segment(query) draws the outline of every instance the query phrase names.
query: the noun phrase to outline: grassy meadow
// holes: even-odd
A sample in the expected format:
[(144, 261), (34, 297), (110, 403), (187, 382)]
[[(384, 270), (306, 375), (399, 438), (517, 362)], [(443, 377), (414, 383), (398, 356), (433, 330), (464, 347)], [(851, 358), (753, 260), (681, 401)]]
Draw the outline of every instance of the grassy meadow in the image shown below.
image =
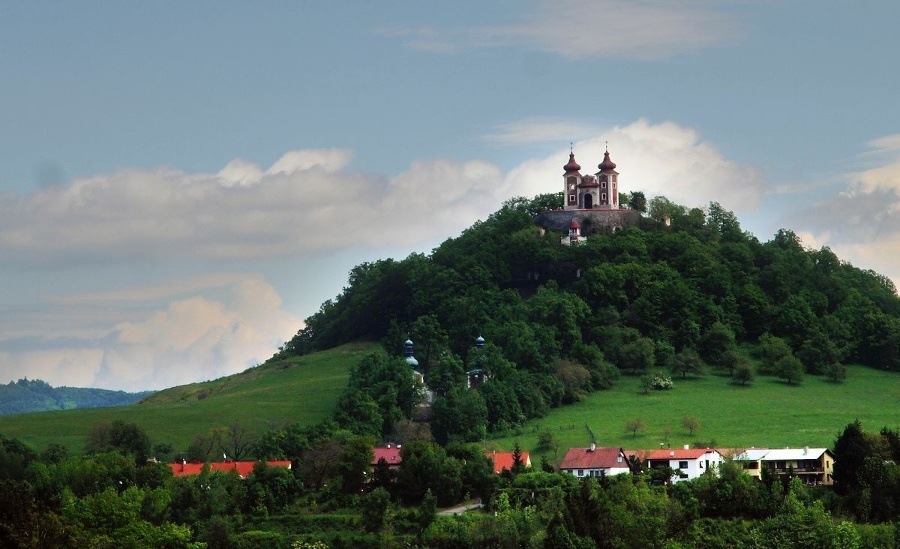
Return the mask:
[(51, 442), (61, 443), (75, 454), (82, 452), (85, 437), (94, 423), (103, 420), (119, 420), (136, 423), (146, 431), (153, 443), (171, 443), (177, 448), (185, 448), (194, 436), (207, 431), (215, 425), (227, 425), (237, 420), (254, 430), (262, 430), (275, 425), (294, 423), (312, 424), (330, 416), (346, 384), (349, 369), (362, 356), (373, 348), (372, 343), (346, 344), (321, 353), (269, 362), (241, 373), (211, 381), (181, 386), (160, 391), (137, 404), (121, 407), (34, 413), (0, 417), (0, 432), (5, 436), (19, 439), (38, 449), (43, 449)]
[[(590, 445), (590, 439), (585, 424), (594, 432), (599, 446), (619, 446), (629, 449), (657, 449), (661, 443), (678, 447), (698, 441), (714, 441), (718, 447), (831, 447), (837, 435), (850, 422), (858, 418), (866, 431), (878, 431), (883, 427), (900, 428), (900, 374), (876, 370), (860, 366), (849, 366), (846, 382), (833, 384), (821, 376), (807, 376), (802, 384), (791, 386), (773, 377), (758, 376), (754, 384), (746, 387), (733, 385), (724, 376), (711, 374), (701, 378), (674, 378), (675, 386), (672, 390), (641, 392), (639, 378), (622, 376), (614, 389), (591, 393), (584, 401), (552, 410), (546, 417), (530, 421), (515, 432), (487, 441), (488, 445), (511, 450), (517, 439), (523, 449), (535, 453), (540, 431), (550, 430), (558, 449), (545, 455), (551, 463), (562, 458), (567, 448)], [(695, 417), (701, 427), (692, 435), (681, 425), (685, 415)], [(626, 421), (639, 418), (646, 427), (635, 436), (626, 429)]]
[[(831, 447), (838, 432), (857, 418), (867, 431), (878, 431), (881, 427), (900, 428), (900, 374), (851, 365), (846, 382), (835, 384), (820, 376), (807, 376), (802, 384), (791, 386), (775, 378), (759, 376), (751, 386), (735, 386), (725, 377), (713, 373), (701, 378), (675, 378), (674, 390), (641, 392), (639, 378), (622, 376), (615, 388), (590, 394), (584, 401), (552, 410), (546, 417), (531, 421), (512, 432), (486, 440), (487, 447), (511, 450), (516, 440), (537, 458), (538, 434), (549, 429), (559, 449), (546, 455), (551, 462), (560, 459), (567, 448), (590, 445), (586, 425), (592, 429), (599, 445), (641, 449), (658, 448), (661, 443), (677, 447), (697, 441), (714, 441), (718, 447), (774, 447), (795, 446)], [(0, 417), (0, 434), (22, 440), (38, 450), (53, 442), (61, 443), (77, 454), (83, 450), (85, 436), (96, 421), (118, 419), (139, 424), (155, 443), (170, 443), (184, 449), (193, 437), (217, 425), (227, 425), (236, 420), (255, 430), (297, 422), (308, 425), (330, 416), (346, 384), (349, 368), (375, 344), (355, 343), (318, 353), (265, 364), (225, 378), (162, 390), (138, 404), (122, 407), (35, 413)], [(692, 435), (680, 424), (686, 415), (698, 419), (700, 428)], [(646, 426), (635, 436), (624, 426), (632, 419), (640, 419)]]

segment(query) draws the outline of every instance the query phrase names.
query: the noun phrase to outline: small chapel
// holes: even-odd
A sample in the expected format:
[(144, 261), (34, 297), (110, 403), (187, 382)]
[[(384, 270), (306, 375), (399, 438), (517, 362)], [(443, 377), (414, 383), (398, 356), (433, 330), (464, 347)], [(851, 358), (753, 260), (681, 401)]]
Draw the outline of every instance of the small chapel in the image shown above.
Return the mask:
[(572, 210), (591, 209), (595, 208), (604, 209), (619, 209), (618, 190), (618, 173), (615, 169), (617, 165), (611, 160), (608, 148), (604, 154), (604, 160), (598, 165), (599, 171), (593, 175), (580, 173), (581, 167), (575, 160), (574, 152), (570, 150), (569, 161), (564, 166), (564, 210)]
[(641, 213), (621, 206), (619, 202), (619, 174), (607, 148), (602, 161), (598, 165), (598, 171), (593, 174), (581, 174), (582, 167), (575, 159), (574, 151), (570, 149), (568, 161), (563, 167), (563, 200), (560, 209), (540, 212), (535, 217), (535, 222), (544, 229), (565, 233), (561, 240), (562, 245), (574, 245), (583, 243), (589, 234), (602, 230), (616, 230), (639, 223)]

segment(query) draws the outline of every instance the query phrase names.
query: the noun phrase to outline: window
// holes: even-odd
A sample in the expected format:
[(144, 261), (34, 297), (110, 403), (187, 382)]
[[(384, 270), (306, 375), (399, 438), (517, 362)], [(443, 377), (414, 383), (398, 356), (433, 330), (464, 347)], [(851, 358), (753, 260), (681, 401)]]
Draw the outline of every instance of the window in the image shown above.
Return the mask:
[(577, 472), (577, 476), (581, 477), (584, 476), (584, 470), (578, 470)]
[(569, 196), (569, 201), (571, 202), (575, 202), (576, 200), (576, 195), (572, 194), (570, 195)]
[(606, 193), (602, 193), (601, 198), (602, 201), (606, 201), (607, 199), (607, 195)]
[(688, 467), (688, 461), (679, 461), (678, 469), (687, 469)]

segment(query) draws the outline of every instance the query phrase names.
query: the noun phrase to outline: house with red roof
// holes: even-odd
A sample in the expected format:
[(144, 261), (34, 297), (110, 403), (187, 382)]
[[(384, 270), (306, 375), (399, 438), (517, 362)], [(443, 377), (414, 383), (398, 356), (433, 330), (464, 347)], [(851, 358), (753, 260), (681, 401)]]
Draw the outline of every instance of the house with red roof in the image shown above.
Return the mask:
[[(514, 457), (513, 452), (498, 452), (495, 451), (485, 454), (492, 462), (493, 472), (499, 474), (505, 469), (506, 470), (512, 471), (514, 464)], [(532, 466), (529, 452), (523, 451), (520, 454), (520, 461), (524, 467), (529, 468)]]
[[(219, 471), (236, 471), (242, 479), (246, 478), (252, 471), (255, 465), (260, 462), (254, 461), (230, 461), (208, 463), (210, 472)], [(181, 461), (181, 463), (169, 463), (174, 476), (180, 476), (199, 475), (207, 464)], [(265, 462), (267, 465), (273, 467), (284, 467), (291, 470), (291, 461), (287, 460), (274, 460)]]
[(561, 463), (560, 470), (578, 477), (593, 477), (617, 475), (630, 472), (628, 460), (625, 451), (621, 448), (607, 448), (597, 447), (593, 442), (589, 448), (569, 448)]
[(380, 460), (384, 459), (385, 461), (391, 469), (397, 468), (402, 460), (400, 453), (400, 446), (398, 445), (388, 444), (387, 447), (378, 447), (374, 448), (374, 456), (371, 465), (373, 466), (377, 465)]
[(650, 468), (661, 468), (668, 467), (676, 471), (671, 481), (676, 482), (697, 478), (708, 471), (714, 471), (723, 460), (723, 456), (716, 449), (692, 449), (686, 446), (681, 449), (660, 449), (652, 452), (647, 458)]

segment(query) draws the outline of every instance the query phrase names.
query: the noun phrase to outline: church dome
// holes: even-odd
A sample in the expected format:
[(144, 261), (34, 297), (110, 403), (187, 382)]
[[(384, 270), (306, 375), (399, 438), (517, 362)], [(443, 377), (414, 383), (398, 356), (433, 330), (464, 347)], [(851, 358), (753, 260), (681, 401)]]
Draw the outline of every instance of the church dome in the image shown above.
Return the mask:
[(613, 172), (616, 167), (615, 163), (611, 161), (608, 150), (604, 153), (604, 159), (598, 166), (602, 173), (608, 173)]
[(570, 152), (569, 159), (568, 163), (564, 165), (564, 169), (566, 174), (577, 173), (582, 167), (575, 161), (573, 152)]

